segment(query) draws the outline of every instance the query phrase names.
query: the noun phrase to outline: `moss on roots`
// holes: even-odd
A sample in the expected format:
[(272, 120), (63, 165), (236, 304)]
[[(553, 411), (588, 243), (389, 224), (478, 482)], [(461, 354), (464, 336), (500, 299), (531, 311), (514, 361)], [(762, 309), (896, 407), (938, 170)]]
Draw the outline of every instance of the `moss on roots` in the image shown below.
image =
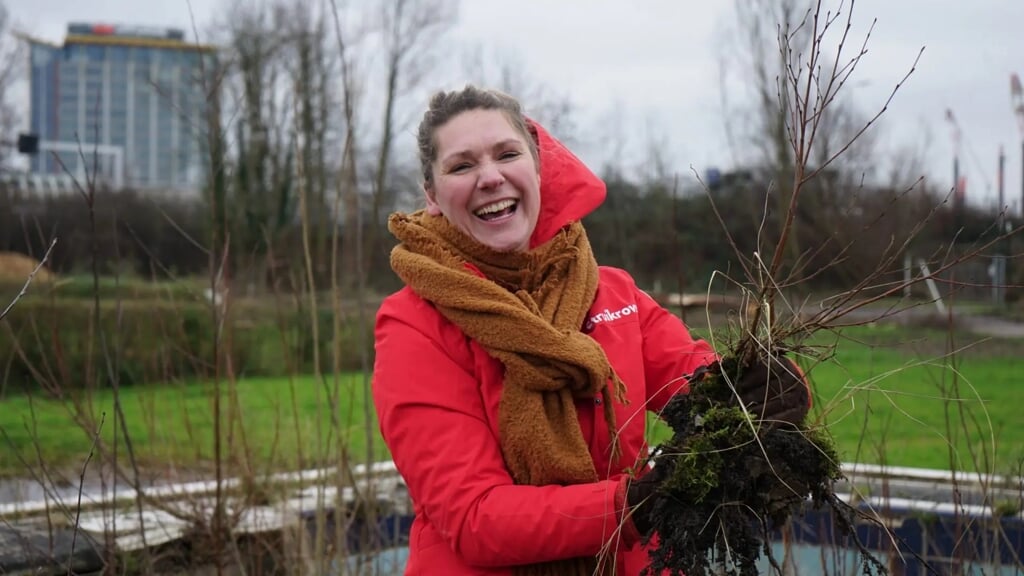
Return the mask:
[(654, 451), (663, 481), (651, 504), (652, 520), (659, 544), (651, 553), (647, 574), (667, 573), (694, 576), (709, 574), (758, 574), (756, 563), (763, 552), (770, 556), (769, 530), (785, 523), (809, 499), (817, 506), (837, 503), (832, 487), (841, 474), (838, 455), (830, 437), (822, 430), (809, 430), (804, 427), (762, 425), (740, 406), (723, 375), (740, 376), (736, 360), (726, 358), (693, 384), (689, 394), (675, 397), (661, 415), (673, 431), (673, 436)]

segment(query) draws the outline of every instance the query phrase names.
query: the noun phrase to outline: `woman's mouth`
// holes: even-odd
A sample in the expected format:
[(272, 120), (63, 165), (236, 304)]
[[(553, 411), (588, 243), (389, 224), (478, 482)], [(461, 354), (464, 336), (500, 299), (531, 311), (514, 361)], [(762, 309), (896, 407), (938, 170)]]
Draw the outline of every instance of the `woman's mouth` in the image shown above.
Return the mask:
[(518, 200), (506, 199), (495, 202), (484, 206), (474, 211), (474, 215), (483, 220), (488, 222), (498, 220), (510, 216), (515, 213), (518, 206)]

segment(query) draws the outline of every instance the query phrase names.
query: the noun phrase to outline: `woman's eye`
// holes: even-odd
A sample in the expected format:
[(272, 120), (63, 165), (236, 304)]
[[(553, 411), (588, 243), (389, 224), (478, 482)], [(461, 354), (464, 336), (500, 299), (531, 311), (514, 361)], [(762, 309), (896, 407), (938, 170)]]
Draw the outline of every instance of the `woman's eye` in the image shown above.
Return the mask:
[(459, 173), (463, 172), (467, 170), (471, 167), (468, 163), (460, 163), (462, 164), (457, 164), (451, 167), (449, 170), (450, 173)]
[(500, 159), (504, 160), (517, 158), (521, 153), (517, 151), (508, 151), (500, 154)]

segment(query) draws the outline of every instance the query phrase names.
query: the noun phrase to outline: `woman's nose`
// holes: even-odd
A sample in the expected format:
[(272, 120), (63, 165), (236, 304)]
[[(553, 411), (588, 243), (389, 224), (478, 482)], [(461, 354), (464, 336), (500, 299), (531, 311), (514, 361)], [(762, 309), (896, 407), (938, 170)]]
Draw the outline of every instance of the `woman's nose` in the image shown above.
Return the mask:
[(504, 183), (505, 179), (497, 165), (493, 163), (484, 163), (481, 167), (478, 183), (479, 189), (490, 189), (498, 187)]

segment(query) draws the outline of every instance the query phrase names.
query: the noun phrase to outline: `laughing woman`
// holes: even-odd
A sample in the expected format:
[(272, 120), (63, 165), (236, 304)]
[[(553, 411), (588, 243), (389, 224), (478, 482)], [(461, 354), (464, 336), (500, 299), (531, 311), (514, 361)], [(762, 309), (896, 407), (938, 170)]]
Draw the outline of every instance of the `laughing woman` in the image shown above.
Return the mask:
[(545, 575), (638, 574), (649, 562), (643, 545), (650, 528), (643, 502), (654, 486), (654, 474), (631, 476), (646, 456), (645, 411), (660, 411), (674, 394), (687, 392), (686, 376), (716, 359), (708, 343), (693, 338), (683, 323), (639, 289), (626, 271), (597, 265), (581, 220), (605, 200), (606, 187), (575, 155), (522, 113), (519, 103), (507, 95), (473, 87), (434, 95), (420, 125), (418, 135), (426, 209), (390, 217), (389, 228), (399, 241), (390, 262), (406, 287), (384, 300), (376, 319), (373, 395), (383, 436), (416, 508), (406, 574), (483, 575)]

